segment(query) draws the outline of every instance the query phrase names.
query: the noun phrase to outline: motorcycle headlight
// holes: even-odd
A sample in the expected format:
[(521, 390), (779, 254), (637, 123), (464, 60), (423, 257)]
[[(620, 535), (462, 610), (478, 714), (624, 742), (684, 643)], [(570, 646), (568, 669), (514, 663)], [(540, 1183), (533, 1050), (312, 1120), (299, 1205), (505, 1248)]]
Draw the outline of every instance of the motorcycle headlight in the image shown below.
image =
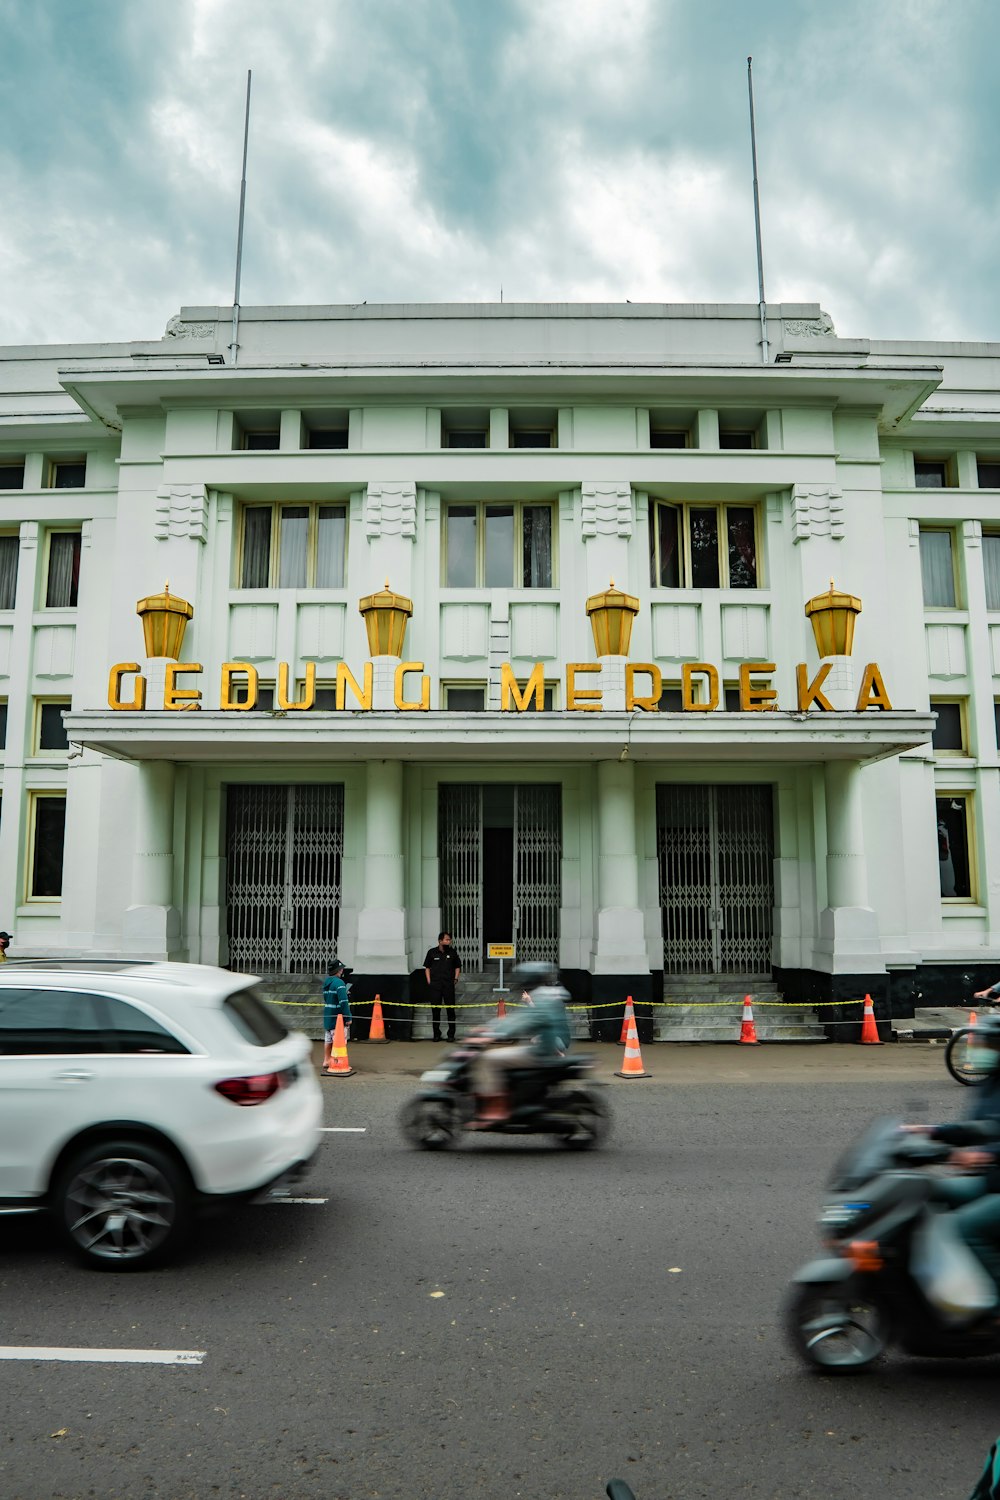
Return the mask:
[(829, 1229), (841, 1229), (851, 1224), (863, 1214), (869, 1210), (871, 1205), (867, 1203), (854, 1202), (827, 1204), (822, 1211), (819, 1222), (822, 1227)]

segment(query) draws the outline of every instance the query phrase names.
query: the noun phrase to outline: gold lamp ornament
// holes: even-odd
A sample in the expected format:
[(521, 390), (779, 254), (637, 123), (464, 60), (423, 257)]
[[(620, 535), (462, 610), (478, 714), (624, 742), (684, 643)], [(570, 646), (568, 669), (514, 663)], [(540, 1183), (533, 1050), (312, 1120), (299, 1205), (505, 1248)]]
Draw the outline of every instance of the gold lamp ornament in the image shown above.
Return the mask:
[(860, 598), (836, 589), (832, 578), (829, 590), (806, 601), (805, 614), (810, 620), (820, 657), (839, 656), (849, 656), (852, 651), (856, 618), (862, 611), (862, 602)]
[(407, 622), (413, 612), (413, 605), (410, 599), (392, 592), (387, 578), (383, 590), (359, 600), (359, 611), (364, 618), (370, 652), (371, 657), (386, 656), (401, 658)]
[(147, 658), (169, 658), (179, 661), (187, 624), (194, 614), (193, 606), (178, 596), (171, 595), (167, 581), (163, 593), (145, 597), (137, 602), (136, 611), (142, 620)]
[(586, 603), (586, 611), (591, 623), (597, 656), (628, 656), (633, 621), (640, 608), (638, 599), (625, 593), (616, 587), (612, 578), (609, 588), (603, 592), (590, 597)]

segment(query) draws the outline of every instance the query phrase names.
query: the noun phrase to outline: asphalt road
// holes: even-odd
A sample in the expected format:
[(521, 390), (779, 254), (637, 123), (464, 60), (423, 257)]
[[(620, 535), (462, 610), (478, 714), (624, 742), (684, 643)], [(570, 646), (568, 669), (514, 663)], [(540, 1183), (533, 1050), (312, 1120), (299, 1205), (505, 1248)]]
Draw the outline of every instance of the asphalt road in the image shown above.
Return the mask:
[(271, 1497), (600, 1498), (609, 1475), (625, 1477), (642, 1500), (817, 1496), (827, 1500), (965, 1500), (1000, 1424), (1000, 1360), (948, 1365), (894, 1359), (871, 1377), (833, 1381), (806, 1374), (784, 1346), (777, 1313), (791, 1272), (815, 1248), (814, 1216), (822, 1179), (839, 1147), (876, 1113), (953, 1117), (966, 1098), (943, 1074), (940, 1048), (647, 1048), (653, 1081), (615, 1084), (616, 1137), (601, 1155), (573, 1156), (532, 1141), (475, 1142), (446, 1157), (409, 1152), (396, 1134), (395, 1114), (414, 1081), (385, 1073), (326, 1083), (328, 1125), (365, 1127), (365, 1134), (328, 1134), (306, 1191), (330, 1201), (247, 1209), (206, 1227), (182, 1263), (148, 1275), (103, 1275), (76, 1268), (40, 1221), (0, 1221), (2, 1345), (205, 1351), (200, 1365), (0, 1362), (0, 1495), (4, 1500)]

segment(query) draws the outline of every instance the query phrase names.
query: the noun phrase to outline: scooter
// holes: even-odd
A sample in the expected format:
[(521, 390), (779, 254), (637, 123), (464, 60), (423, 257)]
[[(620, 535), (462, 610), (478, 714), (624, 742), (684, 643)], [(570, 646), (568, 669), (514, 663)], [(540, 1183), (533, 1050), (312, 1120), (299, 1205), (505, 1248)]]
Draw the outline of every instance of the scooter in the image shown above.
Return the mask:
[(422, 1074), (420, 1093), (403, 1107), (400, 1117), (401, 1130), (410, 1145), (426, 1150), (445, 1150), (456, 1146), (470, 1134), (550, 1134), (570, 1150), (590, 1150), (605, 1142), (611, 1125), (610, 1111), (599, 1086), (588, 1080), (594, 1066), (592, 1057), (570, 1054), (510, 1072), (510, 1116), (502, 1121), (478, 1121), (472, 1069), (483, 1048), (491, 1045), (488, 1033), (463, 1038), (438, 1066)]
[(913, 1356), (955, 1358), (1000, 1354), (997, 1287), (954, 1228), (943, 1177), (933, 1169), (950, 1157), (953, 1147), (901, 1132), (898, 1121), (882, 1120), (873, 1125), (836, 1165), (819, 1222), (828, 1256), (805, 1265), (797, 1274), (785, 1309), (786, 1331), (797, 1354), (816, 1371), (845, 1375), (868, 1370), (894, 1343)]

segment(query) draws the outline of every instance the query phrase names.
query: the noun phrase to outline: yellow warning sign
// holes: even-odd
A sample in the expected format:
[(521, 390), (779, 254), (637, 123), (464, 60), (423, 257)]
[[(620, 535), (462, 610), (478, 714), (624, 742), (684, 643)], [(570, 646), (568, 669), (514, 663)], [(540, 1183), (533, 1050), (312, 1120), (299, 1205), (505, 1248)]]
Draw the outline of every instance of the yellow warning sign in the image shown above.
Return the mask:
[(513, 959), (515, 955), (515, 945), (512, 943), (490, 943), (488, 946), (488, 957), (491, 959)]

